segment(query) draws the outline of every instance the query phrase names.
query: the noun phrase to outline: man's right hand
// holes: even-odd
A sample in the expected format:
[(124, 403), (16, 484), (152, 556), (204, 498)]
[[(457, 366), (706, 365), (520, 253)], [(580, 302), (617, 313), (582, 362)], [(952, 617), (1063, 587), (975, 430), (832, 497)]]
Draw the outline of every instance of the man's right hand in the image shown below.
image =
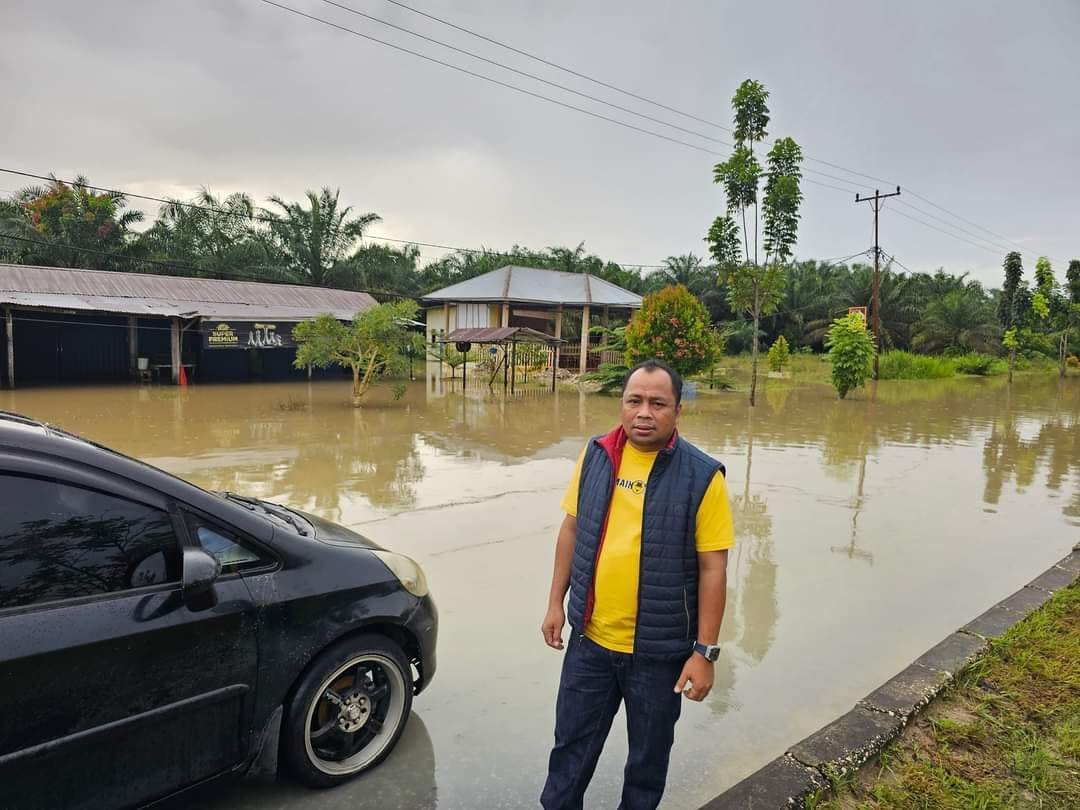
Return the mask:
[(565, 614), (562, 604), (550, 606), (541, 626), (541, 631), (547, 645), (554, 649), (561, 650), (564, 646), (562, 636), (562, 632), (565, 622)]

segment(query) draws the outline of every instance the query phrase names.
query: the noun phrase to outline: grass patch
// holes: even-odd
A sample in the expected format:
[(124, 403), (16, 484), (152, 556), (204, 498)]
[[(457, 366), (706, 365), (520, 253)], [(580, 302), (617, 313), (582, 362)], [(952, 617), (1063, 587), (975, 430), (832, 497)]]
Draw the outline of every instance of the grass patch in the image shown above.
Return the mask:
[(882, 353), (879, 362), (879, 380), (903, 380), (940, 379), (952, 377), (956, 374), (957, 364), (953, 359), (937, 356), (915, 354), (910, 352), (894, 350)]
[(1059, 591), (1047, 605), (993, 644), (986, 656), (959, 674), (945, 694), (903, 732), (902, 737), (883, 752), (876, 766), (866, 766), (856, 779), (836, 786), (827, 802), (816, 796), (811, 806), (834, 809), (902, 810), (987, 808), (1080, 808), (1080, 584)]

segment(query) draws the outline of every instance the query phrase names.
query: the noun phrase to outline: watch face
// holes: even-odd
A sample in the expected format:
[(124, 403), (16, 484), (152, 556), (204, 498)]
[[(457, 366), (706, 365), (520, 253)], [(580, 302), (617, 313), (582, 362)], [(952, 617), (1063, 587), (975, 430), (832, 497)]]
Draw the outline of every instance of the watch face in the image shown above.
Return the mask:
[(711, 662), (715, 662), (719, 659), (720, 650), (719, 646), (712, 646), (707, 648), (706, 658)]

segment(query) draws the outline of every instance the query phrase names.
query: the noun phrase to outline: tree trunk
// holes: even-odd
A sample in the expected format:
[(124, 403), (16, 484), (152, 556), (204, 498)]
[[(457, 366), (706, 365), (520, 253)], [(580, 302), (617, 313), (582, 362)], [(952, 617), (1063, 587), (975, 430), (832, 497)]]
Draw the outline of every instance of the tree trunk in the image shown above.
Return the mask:
[(355, 409), (361, 407), (361, 399), (359, 375), (359, 364), (352, 364), (351, 367), (353, 380), (352, 393), (352, 404)]
[(1065, 329), (1062, 333), (1059, 345), (1059, 378), (1065, 378), (1067, 365), (1066, 366), (1068, 339), (1069, 330)]
[(759, 293), (755, 288), (754, 300), (752, 346), (752, 362), (750, 396), (750, 406), (754, 407), (756, 403), (756, 389), (759, 346), (759, 332), (760, 312)]
[(1010, 385), (1013, 381), (1013, 374), (1016, 358), (1016, 349), (1010, 349), (1008, 365), (1008, 382)]

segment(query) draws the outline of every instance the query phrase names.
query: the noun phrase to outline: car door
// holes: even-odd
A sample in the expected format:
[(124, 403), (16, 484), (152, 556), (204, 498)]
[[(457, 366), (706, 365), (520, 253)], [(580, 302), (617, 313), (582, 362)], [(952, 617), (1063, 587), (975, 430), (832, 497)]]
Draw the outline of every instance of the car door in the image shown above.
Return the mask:
[(176, 506), (158, 493), (79, 465), (0, 455), (0, 692), (0, 805), (24, 808), (110, 808), (137, 805), (233, 767), (248, 753), (258, 663), (254, 606), (240, 573), (222, 576), (196, 601), (184, 593), (182, 564), (184, 545), (190, 536)]

